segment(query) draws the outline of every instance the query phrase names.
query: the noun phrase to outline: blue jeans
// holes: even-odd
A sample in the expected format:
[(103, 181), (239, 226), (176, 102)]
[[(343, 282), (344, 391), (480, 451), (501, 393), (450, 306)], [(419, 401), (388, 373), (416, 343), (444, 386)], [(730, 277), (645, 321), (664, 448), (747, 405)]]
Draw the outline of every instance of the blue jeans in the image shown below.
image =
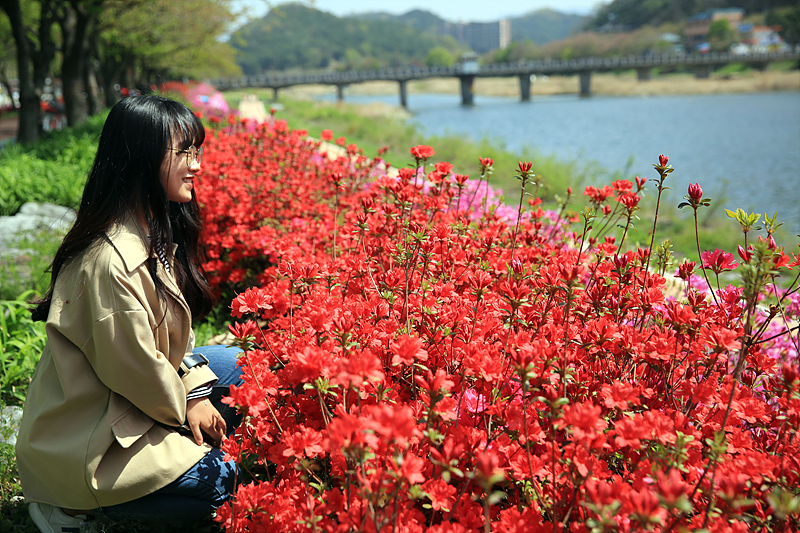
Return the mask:
[[(176, 480), (159, 490), (135, 500), (96, 510), (97, 514), (115, 520), (133, 520), (145, 522), (188, 523), (206, 518), (229, 498), (235, 487), (238, 471), (235, 461), (223, 461), (224, 453), (215, 448)], [(228, 346), (202, 346), (194, 349), (194, 353), (201, 353), (209, 359), (209, 366), (219, 379), (209, 398), (225, 420), (229, 436), (242, 419), (234, 408), (221, 403), (221, 399), (228, 391), (231, 384), (240, 385), (242, 381), (240, 369), (236, 363), (240, 349)]]

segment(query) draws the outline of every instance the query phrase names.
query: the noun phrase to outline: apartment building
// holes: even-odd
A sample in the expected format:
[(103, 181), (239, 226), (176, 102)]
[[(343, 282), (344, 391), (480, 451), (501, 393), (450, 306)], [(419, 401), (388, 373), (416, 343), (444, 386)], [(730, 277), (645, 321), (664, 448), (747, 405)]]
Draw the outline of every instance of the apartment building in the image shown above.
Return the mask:
[(497, 49), (507, 47), (511, 41), (511, 22), (508, 18), (499, 21), (483, 23), (479, 22), (459, 23), (447, 23), (446, 32), (456, 38), (457, 41), (468, 46), (474, 51), (478, 53), (485, 53)]

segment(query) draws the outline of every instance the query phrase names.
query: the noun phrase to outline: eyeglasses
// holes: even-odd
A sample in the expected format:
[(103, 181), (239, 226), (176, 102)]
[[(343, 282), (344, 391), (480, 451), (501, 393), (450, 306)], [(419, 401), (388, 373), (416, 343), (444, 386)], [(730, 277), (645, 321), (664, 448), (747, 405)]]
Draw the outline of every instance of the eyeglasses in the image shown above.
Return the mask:
[(186, 149), (171, 149), (169, 150), (178, 153), (186, 153), (186, 161), (187, 167), (191, 167), (193, 162), (196, 162), (198, 165), (202, 163), (203, 153), (203, 147), (197, 148), (195, 146), (191, 146)]

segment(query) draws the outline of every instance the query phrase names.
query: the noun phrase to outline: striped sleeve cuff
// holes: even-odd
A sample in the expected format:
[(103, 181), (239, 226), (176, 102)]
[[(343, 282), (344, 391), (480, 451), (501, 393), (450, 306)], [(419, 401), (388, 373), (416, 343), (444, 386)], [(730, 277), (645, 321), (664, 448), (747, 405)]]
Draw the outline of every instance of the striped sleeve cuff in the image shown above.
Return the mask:
[(189, 400), (206, 397), (210, 395), (212, 391), (212, 382), (210, 382), (199, 386), (195, 388), (187, 394), (187, 401)]

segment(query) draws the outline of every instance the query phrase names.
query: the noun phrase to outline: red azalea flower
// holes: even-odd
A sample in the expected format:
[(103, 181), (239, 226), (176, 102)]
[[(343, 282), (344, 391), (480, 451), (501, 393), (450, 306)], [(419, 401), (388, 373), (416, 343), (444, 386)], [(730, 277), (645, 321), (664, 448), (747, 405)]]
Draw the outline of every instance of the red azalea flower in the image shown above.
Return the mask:
[(423, 145), (419, 145), (409, 149), (412, 156), (419, 161), (423, 161), (428, 159), (433, 156), (437, 152), (429, 146)]
[(716, 274), (726, 271), (732, 270), (738, 267), (738, 263), (734, 262), (733, 258), (733, 254), (727, 253), (716, 248), (713, 252), (709, 251), (702, 251), (701, 256), (703, 263), (703, 267), (709, 269)]

